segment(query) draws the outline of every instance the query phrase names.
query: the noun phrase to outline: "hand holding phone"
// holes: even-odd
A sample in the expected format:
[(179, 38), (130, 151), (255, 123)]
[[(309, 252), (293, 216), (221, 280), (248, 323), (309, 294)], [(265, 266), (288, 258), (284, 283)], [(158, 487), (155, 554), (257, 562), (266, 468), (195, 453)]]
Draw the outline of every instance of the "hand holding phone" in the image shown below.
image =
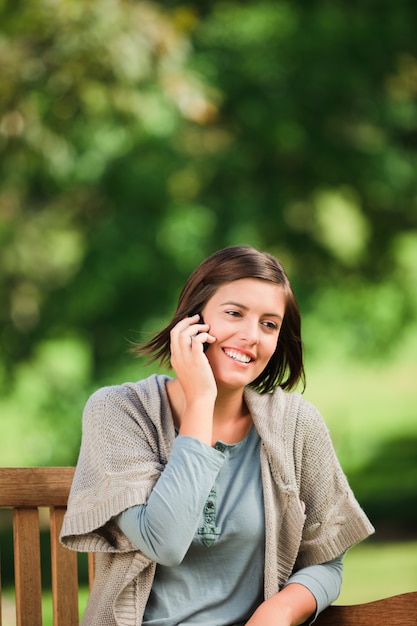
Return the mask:
[[(206, 351), (210, 345), (208, 342), (204, 342), (203, 345), (203, 352), (207, 352)], [(201, 313), (199, 313), (200, 317), (200, 323), (204, 324), (205, 323), (203, 317)]]

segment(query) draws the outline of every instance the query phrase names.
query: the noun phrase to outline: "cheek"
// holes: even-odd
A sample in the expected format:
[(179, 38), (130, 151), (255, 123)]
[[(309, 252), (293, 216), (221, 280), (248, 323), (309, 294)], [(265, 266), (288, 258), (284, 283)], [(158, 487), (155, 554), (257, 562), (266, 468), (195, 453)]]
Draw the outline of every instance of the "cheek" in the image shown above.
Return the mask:
[(209, 333), (216, 337), (217, 341), (220, 342), (227, 339), (232, 333), (230, 328), (227, 327), (227, 324), (221, 323), (219, 321), (215, 321), (217, 322), (210, 325)]
[(268, 344), (266, 351), (268, 354), (268, 360), (273, 356), (277, 348), (278, 342), (278, 337), (273, 337), (275, 338), (271, 338), (271, 340)]

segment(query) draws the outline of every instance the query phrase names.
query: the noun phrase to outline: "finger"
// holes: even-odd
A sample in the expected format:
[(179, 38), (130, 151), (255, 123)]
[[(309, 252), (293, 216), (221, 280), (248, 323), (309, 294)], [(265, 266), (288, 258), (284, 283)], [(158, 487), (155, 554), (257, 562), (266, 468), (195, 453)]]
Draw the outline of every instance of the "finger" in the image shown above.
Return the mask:
[(203, 346), (206, 342), (211, 344), (215, 342), (216, 338), (212, 335), (211, 335), (207, 332), (200, 332), (196, 334), (195, 334), (190, 337), (190, 348), (199, 344), (199, 345)]
[(190, 336), (190, 332), (195, 335), (196, 330), (192, 331), (191, 326), (195, 325), (198, 320), (198, 315), (193, 315), (195, 316), (185, 318), (181, 320), (172, 328), (170, 332), (171, 340), (175, 340), (183, 335)]
[(171, 338), (171, 347), (176, 345), (179, 347), (190, 347), (192, 342), (192, 337), (196, 337), (202, 329), (208, 329), (208, 324), (199, 324), (197, 323), (200, 317), (198, 313), (194, 315), (183, 319), (175, 325), (170, 334)]

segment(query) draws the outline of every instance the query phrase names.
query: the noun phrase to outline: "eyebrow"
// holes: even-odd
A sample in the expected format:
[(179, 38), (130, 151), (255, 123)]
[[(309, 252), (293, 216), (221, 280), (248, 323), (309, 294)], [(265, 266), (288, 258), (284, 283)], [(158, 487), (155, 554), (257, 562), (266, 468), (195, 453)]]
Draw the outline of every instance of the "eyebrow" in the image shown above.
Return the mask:
[[(235, 306), (247, 311), (250, 308), (240, 303), (232, 301), (226, 301), (228, 302), (220, 303), (222, 304), (219, 306), (223, 306), (230, 305)], [(274, 317), (279, 319), (282, 320), (282, 316), (276, 313), (266, 312), (266, 313), (262, 314), (269, 317)]]

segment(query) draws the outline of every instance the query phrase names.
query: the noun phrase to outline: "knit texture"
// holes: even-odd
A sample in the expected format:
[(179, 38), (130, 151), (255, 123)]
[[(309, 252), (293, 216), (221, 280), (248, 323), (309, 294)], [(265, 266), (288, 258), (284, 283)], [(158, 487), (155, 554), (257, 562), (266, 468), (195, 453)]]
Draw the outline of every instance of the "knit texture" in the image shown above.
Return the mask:
[[(74, 550), (96, 552), (96, 577), (82, 622), (83, 626), (136, 626), (140, 624), (155, 572), (155, 564), (137, 550), (119, 530), (111, 519), (130, 506), (145, 503), (154, 485), (168, 460), (175, 437), (174, 425), (166, 391), (167, 376), (154, 375), (139, 382), (104, 388), (94, 393), (87, 403), (84, 411), (82, 444), (61, 534), (62, 544)], [(319, 412), (299, 394), (283, 392), (279, 387), (271, 394), (261, 395), (248, 387), (245, 391), (245, 399), (262, 442), (261, 463), (266, 526), (265, 567), (265, 598), (270, 597), (282, 587), (294, 569), (331, 560), (375, 531), (355, 499), (335, 454), (328, 430)]]

